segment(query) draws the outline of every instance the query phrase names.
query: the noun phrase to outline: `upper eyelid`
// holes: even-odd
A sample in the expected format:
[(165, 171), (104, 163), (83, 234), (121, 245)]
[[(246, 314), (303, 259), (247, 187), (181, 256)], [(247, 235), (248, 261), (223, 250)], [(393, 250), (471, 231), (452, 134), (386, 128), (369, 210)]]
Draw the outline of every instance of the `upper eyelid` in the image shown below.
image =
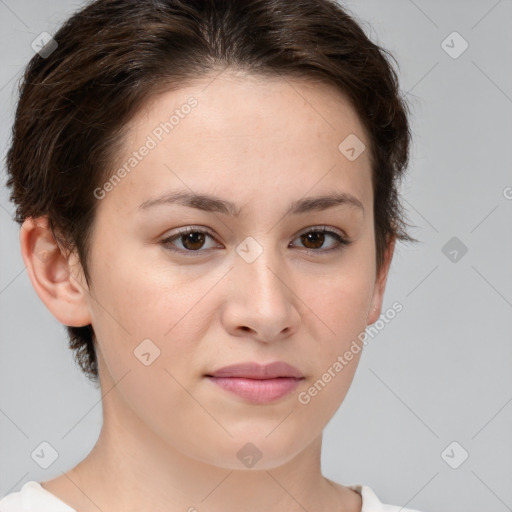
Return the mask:
[[(318, 230), (318, 231), (322, 230), (326, 232), (331, 231), (336, 233), (345, 239), (349, 240), (349, 238), (345, 231), (338, 228), (333, 227), (326, 225), (312, 225), (301, 230), (294, 236), (296, 237), (308, 232)], [(180, 228), (176, 228), (177, 230), (173, 235), (167, 235), (163, 238), (170, 238), (191, 232), (199, 231), (208, 234), (214, 238), (217, 238), (211, 229), (202, 226), (198, 226), (193, 225)]]

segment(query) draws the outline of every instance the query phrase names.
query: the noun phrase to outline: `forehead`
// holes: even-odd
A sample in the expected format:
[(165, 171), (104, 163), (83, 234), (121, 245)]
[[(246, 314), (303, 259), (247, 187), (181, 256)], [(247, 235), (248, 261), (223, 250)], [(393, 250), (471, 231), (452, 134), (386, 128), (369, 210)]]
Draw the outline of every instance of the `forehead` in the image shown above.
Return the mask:
[[(314, 83), (290, 78), (258, 76), (225, 72), (204, 78), (186, 87), (160, 94), (145, 105), (131, 121), (112, 174), (122, 167), (127, 171), (102, 203), (108, 203), (117, 209), (130, 209), (164, 191), (185, 190), (198, 193), (211, 193), (243, 203), (259, 202), (261, 206), (270, 201), (273, 194), (279, 194), (287, 204), (311, 191), (337, 190), (354, 194), (363, 202), (371, 202), (371, 178), (369, 140), (355, 111), (343, 95), (332, 86), (319, 82)], [(359, 141), (367, 147), (356, 159), (351, 159), (343, 152), (347, 142)], [(144, 157), (136, 156), (145, 146)]]
[[(301, 134), (303, 138), (311, 138), (314, 143), (314, 136), (322, 135), (326, 144), (337, 141), (346, 132), (352, 131), (360, 134), (361, 138), (366, 138), (363, 127), (355, 111), (344, 93), (329, 83), (282, 76), (253, 75), (229, 70), (219, 75), (207, 76), (197, 81), (194, 85), (178, 90), (165, 93), (151, 99), (133, 120), (132, 125), (137, 130), (147, 131), (150, 123), (161, 118), (168, 118), (167, 114), (179, 109), (191, 95), (197, 98), (199, 108), (195, 108), (186, 125), (189, 129), (199, 129), (204, 137), (224, 138), (265, 137), (272, 138), (293, 145)], [(280, 128), (286, 128), (286, 132), (281, 132)], [(328, 133), (331, 137), (325, 138)]]

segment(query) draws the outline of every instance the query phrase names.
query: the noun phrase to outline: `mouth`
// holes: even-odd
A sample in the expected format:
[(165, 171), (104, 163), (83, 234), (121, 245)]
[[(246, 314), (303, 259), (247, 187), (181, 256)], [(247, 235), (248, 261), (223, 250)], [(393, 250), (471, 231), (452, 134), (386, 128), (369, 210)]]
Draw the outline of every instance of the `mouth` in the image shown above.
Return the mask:
[(297, 368), (284, 362), (279, 361), (265, 365), (260, 365), (256, 363), (244, 363), (227, 366), (205, 375), (207, 379), (224, 390), (236, 395), (247, 401), (256, 404), (264, 404), (276, 401), (291, 393), (305, 377)]

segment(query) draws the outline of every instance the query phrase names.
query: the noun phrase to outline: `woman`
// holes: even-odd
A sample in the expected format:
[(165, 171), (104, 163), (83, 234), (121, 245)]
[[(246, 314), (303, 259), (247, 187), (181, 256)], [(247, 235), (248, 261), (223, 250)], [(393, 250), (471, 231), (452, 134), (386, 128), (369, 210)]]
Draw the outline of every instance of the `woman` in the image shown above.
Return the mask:
[(32, 480), (0, 501), (1, 510), (54, 510), (87, 512), (119, 510), (298, 511), (378, 511), (411, 510), (383, 504), (369, 486), (338, 484), (322, 476), (320, 460), (322, 431), (346, 397), (362, 351), (365, 327), (378, 320), (396, 240), (409, 241), (396, 187), (407, 166), (410, 136), (406, 105), (400, 97), (397, 76), (384, 55), (345, 11), (331, 0), (191, 0), (96, 0), (69, 19), (30, 62), (22, 85), (8, 158), (9, 185), (17, 208), (22, 255), (35, 290), (53, 315), (68, 328), (71, 347), (84, 373), (101, 388), (104, 423), (92, 453), (65, 474), (40, 483)]

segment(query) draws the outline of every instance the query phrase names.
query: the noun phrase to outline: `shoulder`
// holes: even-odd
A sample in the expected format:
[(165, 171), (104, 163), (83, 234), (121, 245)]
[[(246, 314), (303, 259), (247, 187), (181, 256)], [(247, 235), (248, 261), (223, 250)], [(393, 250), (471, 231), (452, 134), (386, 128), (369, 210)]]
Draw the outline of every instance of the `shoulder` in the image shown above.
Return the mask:
[(20, 490), (9, 494), (0, 499), (0, 512), (77, 512), (47, 491), (36, 481), (29, 481), (24, 484)]
[(350, 489), (354, 490), (362, 495), (362, 508), (361, 512), (421, 512), (415, 509), (405, 508), (401, 506), (390, 505), (382, 503), (373, 490), (368, 486), (360, 484), (354, 484), (346, 486)]

